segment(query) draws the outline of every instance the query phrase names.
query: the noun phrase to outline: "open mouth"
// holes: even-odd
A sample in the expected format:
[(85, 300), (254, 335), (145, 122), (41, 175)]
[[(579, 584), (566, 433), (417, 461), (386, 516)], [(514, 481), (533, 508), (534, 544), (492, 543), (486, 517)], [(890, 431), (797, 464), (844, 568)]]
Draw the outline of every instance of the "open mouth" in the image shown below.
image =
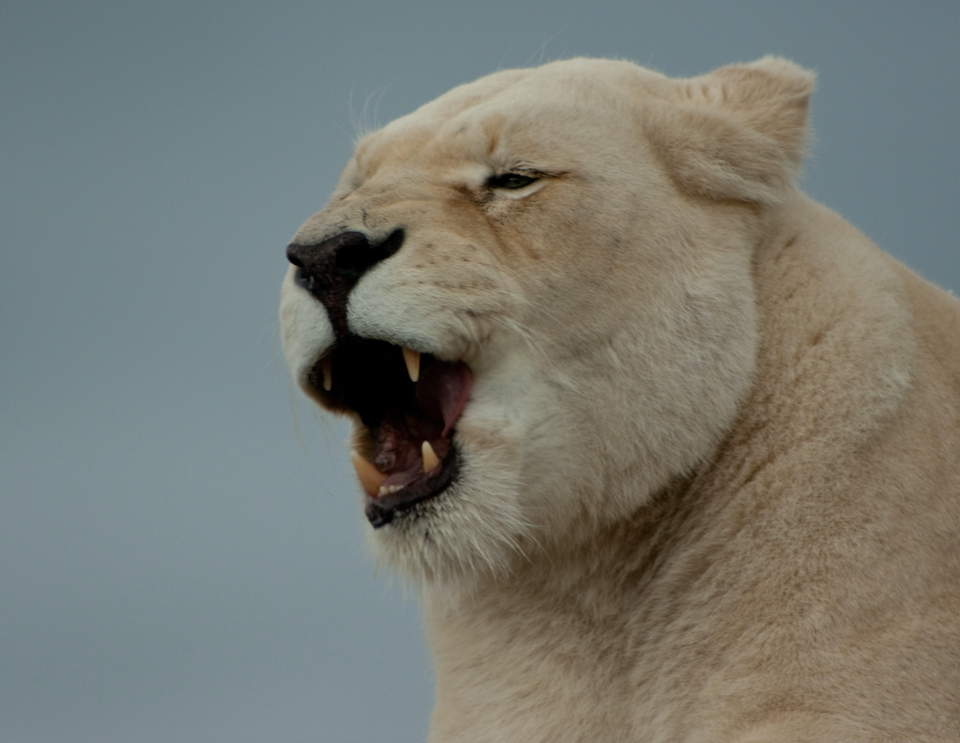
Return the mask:
[(459, 475), (459, 455), (452, 439), (456, 424), (469, 397), (473, 377), (466, 363), (441, 361), (432, 356), (381, 341), (366, 340), (352, 336), (342, 340), (311, 369), (306, 380), (315, 396), (328, 407), (340, 412), (353, 411), (364, 424), (351, 458), (367, 494), (365, 514), (375, 529), (389, 523), (399, 514), (442, 493)]

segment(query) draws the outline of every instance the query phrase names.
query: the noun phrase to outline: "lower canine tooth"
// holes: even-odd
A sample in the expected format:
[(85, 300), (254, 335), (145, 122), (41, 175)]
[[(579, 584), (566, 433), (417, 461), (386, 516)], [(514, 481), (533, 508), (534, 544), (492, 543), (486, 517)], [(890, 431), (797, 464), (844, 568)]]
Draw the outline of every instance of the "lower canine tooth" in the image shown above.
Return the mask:
[(325, 391), (329, 392), (332, 388), (332, 356), (327, 355), (321, 362), (323, 378), (323, 386)]
[(355, 450), (352, 450), (350, 456), (358, 477), (365, 490), (370, 496), (374, 496), (378, 494), (388, 476), (380, 472), (374, 466)]
[(420, 363), (420, 352), (403, 347), (402, 348), (403, 356), (411, 381), (417, 382), (419, 377)]
[(429, 442), (429, 441), (424, 440), (422, 444), (423, 472), (427, 473), (434, 469), (440, 462), (438, 457)]

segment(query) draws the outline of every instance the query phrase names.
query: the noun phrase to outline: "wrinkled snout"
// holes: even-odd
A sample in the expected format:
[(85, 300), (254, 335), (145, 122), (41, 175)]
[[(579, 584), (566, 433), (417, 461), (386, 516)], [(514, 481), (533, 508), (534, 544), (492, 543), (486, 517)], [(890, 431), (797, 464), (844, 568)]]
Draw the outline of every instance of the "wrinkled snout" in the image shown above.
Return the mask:
[(397, 228), (383, 240), (372, 242), (366, 234), (354, 231), (348, 231), (314, 244), (291, 243), (286, 250), (287, 258), (296, 269), (294, 280), (322, 303), (338, 336), (347, 335), (346, 314), (346, 303), (350, 292), (366, 271), (375, 264), (391, 256), (399, 250), (404, 241), (405, 234), (403, 228)]

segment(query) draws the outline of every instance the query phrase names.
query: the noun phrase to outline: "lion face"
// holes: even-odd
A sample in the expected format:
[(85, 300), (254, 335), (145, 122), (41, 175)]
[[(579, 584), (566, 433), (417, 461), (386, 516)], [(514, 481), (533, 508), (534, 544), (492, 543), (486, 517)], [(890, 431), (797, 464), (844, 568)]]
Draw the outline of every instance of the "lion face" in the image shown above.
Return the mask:
[[(748, 104), (724, 101), (711, 87), (730, 89), (730, 77), (677, 82), (621, 61), (570, 60), (535, 69), (502, 72), (460, 87), (361, 141), (327, 207), (306, 221), (292, 240), (280, 311), (283, 347), (297, 384), (320, 406), (353, 419), (352, 447), (377, 554), (417, 579), (440, 580), (506, 567), (514, 557), (565, 543), (643, 507), (655, 491), (709, 457), (733, 422), (753, 379), (757, 337), (751, 270), (752, 249), (762, 228), (756, 205), (774, 200), (792, 158), (786, 136), (769, 136), (768, 158), (759, 164), (755, 140), (766, 124), (750, 121)], [(756, 85), (768, 78), (783, 87), (784, 62), (767, 61), (737, 68)], [(689, 144), (684, 128), (697, 115), (715, 118), (716, 141)], [(749, 140), (750, 163), (736, 159), (737, 137)]]

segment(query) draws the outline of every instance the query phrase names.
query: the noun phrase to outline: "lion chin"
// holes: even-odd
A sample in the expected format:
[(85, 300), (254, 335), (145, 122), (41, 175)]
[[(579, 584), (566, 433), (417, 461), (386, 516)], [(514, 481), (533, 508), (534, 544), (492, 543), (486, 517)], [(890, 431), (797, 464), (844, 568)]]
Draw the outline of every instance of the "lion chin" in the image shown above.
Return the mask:
[(327, 206), (304, 223), (290, 243), (280, 311), (284, 351), (296, 382), (320, 407), (353, 419), (351, 454), (376, 555), (419, 586), (438, 678), (430, 741), (808, 741), (951, 740), (960, 734), (960, 303), (897, 264), (837, 215), (805, 197), (793, 182), (804, 155), (814, 75), (783, 59), (769, 57), (689, 79), (673, 79), (626, 62), (578, 59), (498, 73), (459, 87), (361, 140)]

